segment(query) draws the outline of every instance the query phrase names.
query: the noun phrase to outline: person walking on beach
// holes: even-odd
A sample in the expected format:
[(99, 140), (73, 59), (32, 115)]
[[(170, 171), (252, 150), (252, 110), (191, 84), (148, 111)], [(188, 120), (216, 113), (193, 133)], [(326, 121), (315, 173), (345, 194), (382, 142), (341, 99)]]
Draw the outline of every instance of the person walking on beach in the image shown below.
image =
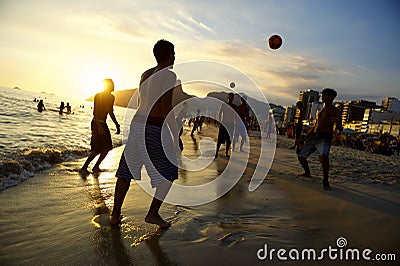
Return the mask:
[(46, 109), (44, 103), (42, 99), (41, 99), (38, 104), (37, 106), (38, 112), (41, 112)]
[(343, 129), (341, 121), (341, 115), (340, 110), (333, 106), (333, 101), (337, 95), (337, 91), (327, 88), (322, 91), (322, 102), (324, 103), (324, 107), (318, 112), (315, 123), (306, 136), (304, 145), (298, 155), (298, 159), (305, 172), (298, 176), (303, 176), (310, 177), (311, 175), (307, 160), (308, 156), (312, 154), (315, 150), (319, 151), (323, 172), (323, 190), (331, 190), (328, 178), (329, 172), (329, 153), (334, 132), (334, 123), (336, 126), (336, 131), (342, 132)]
[(118, 123), (113, 111), (113, 108), (115, 97), (110, 93), (114, 91), (114, 82), (110, 79), (104, 79), (104, 91), (96, 94), (94, 98), (93, 116), (93, 120), (91, 122), (91, 129), (92, 133), (91, 140), (91, 152), (88, 157), (84, 164), (80, 170), (81, 174), (89, 174), (87, 169), (92, 160), (99, 154), (100, 155), (96, 163), (92, 169), (92, 173), (98, 173), (102, 171), (99, 166), (104, 159), (112, 148), (112, 142), (111, 135), (110, 131), (106, 122), (107, 116), (109, 114), (117, 129), (116, 134), (120, 134), (120, 126)]
[(274, 121), (273, 115), (270, 111), (268, 114), (268, 117), (266, 123), (266, 138), (270, 139), (269, 138), (271, 137), (272, 129), (273, 131)]
[(295, 126), (295, 136), (294, 145), (290, 148), (292, 149), (296, 149), (296, 152), (298, 155), (304, 143), (303, 136), (302, 138), (303, 126), (304, 113), (303, 110), (303, 105), (301, 101), (299, 101), (296, 103), (296, 107)]
[(243, 151), (243, 146), (246, 140), (247, 131), (246, 130), (248, 124), (250, 120), (249, 112), (249, 108), (246, 102), (246, 98), (245, 97), (241, 97), (241, 103), (237, 108), (237, 112), (240, 118), (240, 119), (236, 124), (235, 130), (232, 147), (232, 151), (236, 150), (235, 149), (236, 143), (238, 140), (240, 134), (241, 140), (240, 147), (240, 151)]
[(201, 125), (202, 127), (201, 122), (202, 124), (201, 117), (201, 113), (200, 115), (201, 110), (199, 108), (197, 111), (197, 114), (195, 118), (193, 118), (194, 122), (194, 123), (191, 133), (191, 137), (195, 136), (194, 135), (194, 133), (197, 129), (197, 132), (201, 131)]
[(218, 121), (220, 121), (219, 131), (215, 157), (216, 159), (218, 156), (218, 154), (221, 144), (226, 143), (226, 149), (225, 156), (229, 158), (229, 151), (231, 143), (231, 138), (233, 137), (233, 133), (235, 125), (235, 113), (237, 106), (233, 103), (234, 97), (234, 93), (228, 93), (228, 102), (221, 105), (220, 110), (218, 116)]
[(176, 121), (179, 132), (179, 146), (181, 151), (183, 151), (183, 143), (181, 139), (182, 133), (183, 135), (183, 130), (184, 120), (185, 120), (187, 116), (188, 104), (187, 102), (183, 102), (183, 107), (178, 114), (176, 118)]
[[(179, 140), (178, 128), (174, 116), (168, 115), (173, 108), (172, 101), (173, 92), (176, 85), (177, 79), (176, 74), (170, 70), (173, 66), (175, 59), (174, 45), (170, 42), (165, 40), (160, 40), (154, 45), (153, 52), (158, 65), (147, 70), (142, 74), (139, 88), (139, 106), (135, 115), (132, 120), (130, 133), (116, 173), (117, 179), (115, 189), (114, 205), (110, 220), (111, 225), (119, 224), (121, 220), (121, 209), (127, 192), (130, 186), (131, 179), (141, 180), (141, 168), (144, 165), (151, 180), (152, 187), (156, 187), (155, 193), (147, 214), (145, 218), (145, 222), (158, 225), (162, 228), (167, 228), (171, 225), (159, 215), (159, 210), (174, 180), (178, 178), (177, 155), (180, 151), (178, 138)], [(164, 120), (168, 126), (163, 126)]]

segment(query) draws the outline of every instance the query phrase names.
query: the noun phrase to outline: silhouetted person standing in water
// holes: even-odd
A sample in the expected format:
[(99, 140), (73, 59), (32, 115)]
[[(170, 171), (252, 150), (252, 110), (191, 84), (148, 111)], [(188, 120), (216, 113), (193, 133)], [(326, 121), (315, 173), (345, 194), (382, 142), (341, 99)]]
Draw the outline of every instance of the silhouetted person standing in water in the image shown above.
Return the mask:
[(322, 102), (324, 103), (324, 107), (318, 112), (314, 126), (310, 130), (305, 139), (306, 139), (304, 145), (298, 155), (298, 159), (305, 171), (301, 176), (311, 177), (311, 175), (307, 160), (308, 156), (312, 154), (315, 150), (319, 150), (321, 164), (323, 169), (323, 190), (331, 190), (328, 178), (329, 178), (329, 153), (334, 131), (334, 124), (336, 125), (336, 129), (340, 132), (342, 131), (341, 114), (337, 108), (332, 105), (333, 101), (337, 95), (337, 91), (327, 88), (322, 91)]
[(99, 154), (100, 155), (96, 163), (92, 169), (92, 173), (98, 173), (102, 171), (99, 167), (101, 163), (112, 148), (112, 141), (110, 131), (106, 122), (108, 113), (116, 126), (117, 130), (116, 134), (120, 134), (120, 126), (118, 123), (113, 111), (113, 106), (115, 97), (110, 93), (114, 91), (114, 82), (110, 79), (104, 79), (104, 91), (96, 94), (94, 98), (93, 116), (93, 120), (91, 122), (91, 129), (92, 133), (91, 140), (91, 152), (88, 157), (86, 161), (82, 167), (80, 171), (83, 174), (89, 174), (87, 168), (91, 161)]
[(59, 114), (62, 115), (63, 113), (63, 111), (65, 107), (63, 100), (60, 104), (59, 110)]
[(44, 103), (42, 99), (41, 99), (38, 104), (37, 106), (38, 110), (38, 112), (41, 112), (46, 109), (44, 105)]
[(220, 121), (218, 136), (215, 158), (217, 158), (218, 154), (221, 144), (226, 143), (226, 149), (225, 156), (229, 158), (229, 151), (231, 143), (231, 138), (233, 138), (233, 133), (235, 125), (235, 112), (237, 107), (233, 102), (234, 98), (234, 94), (229, 92), (228, 97), (228, 102), (221, 105), (220, 110), (218, 116), (218, 121)]
[[(158, 225), (163, 228), (169, 227), (170, 223), (165, 221), (159, 214), (159, 210), (174, 180), (178, 178), (178, 170), (176, 153), (180, 153), (179, 142), (179, 134), (174, 115), (168, 115), (173, 108), (172, 101), (173, 91), (177, 81), (176, 74), (170, 70), (173, 66), (175, 59), (174, 45), (166, 40), (160, 40), (154, 45), (153, 52), (158, 64), (153, 68), (149, 69), (142, 74), (139, 89), (139, 107), (135, 115), (132, 120), (130, 133), (116, 173), (117, 180), (115, 190), (114, 205), (110, 221), (112, 226), (120, 223), (121, 217), (121, 209), (127, 192), (130, 186), (131, 179), (141, 180), (141, 170), (143, 165), (145, 166), (147, 173), (151, 180), (151, 186), (157, 188), (148, 212), (145, 218), (145, 222)], [(166, 126), (162, 126), (165, 120)]]
[(71, 108), (72, 108), (69, 104), (69, 102), (67, 102), (66, 106), (65, 106), (67, 110), (66, 113), (67, 114), (71, 114), (71, 110), (72, 112)]

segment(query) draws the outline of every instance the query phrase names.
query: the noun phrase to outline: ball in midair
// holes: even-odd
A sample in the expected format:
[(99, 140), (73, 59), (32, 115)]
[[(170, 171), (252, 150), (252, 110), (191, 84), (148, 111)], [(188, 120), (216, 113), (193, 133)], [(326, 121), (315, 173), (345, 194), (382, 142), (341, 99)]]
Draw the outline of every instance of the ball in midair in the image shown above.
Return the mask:
[(278, 35), (272, 35), (268, 40), (268, 44), (271, 49), (275, 50), (280, 48), (282, 44), (282, 38)]

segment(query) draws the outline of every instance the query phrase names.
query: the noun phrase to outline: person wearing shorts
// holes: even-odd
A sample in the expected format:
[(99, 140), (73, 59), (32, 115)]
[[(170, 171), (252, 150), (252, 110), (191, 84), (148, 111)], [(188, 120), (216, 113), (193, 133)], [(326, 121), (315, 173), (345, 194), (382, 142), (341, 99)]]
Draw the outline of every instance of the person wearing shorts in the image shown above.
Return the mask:
[(99, 166), (104, 159), (112, 148), (112, 141), (110, 131), (106, 122), (107, 115), (110, 115), (110, 117), (114, 123), (117, 129), (116, 134), (120, 134), (120, 126), (118, 123), (113, 111), (113, 108), (115, 97), (110, 93), (114, 91), (114, 82), (110, 79), (104, 79), (104, 91), (96, 94), (94, 98), (93, 117), (91, 124), (91, 133), (92, 131), (90, 146), (91, 144), (91, 152), (88, 157), (84, 164), (80, 170), (81, 175), (87, 175), (90, 173), (87, 169), (92, 160), (98, 155), (100, 155), (96, 163), (92, 169), (92, 173), (98, 173), (102, 172)]
[(131, 179), (141, 179), (141, 170), (144, 165), (150, 178), (152, 187), (156, 188), (155, 193), (144, 222), (158, 225), (162, 228), (169, 228), (170, 222), (165, 221), (159, 214), (159, 210), (165, 198), (171, 187), (174, 180), (178, 178), (178, 170), (176, 154), (180, 152), (179, 143), (179, 132), (174, 116), (167, 115), (173, 110), (172, 99), (173, 91), (177, 83), (177, 78), (175, 73), (170, 70), (174, 64), (175, 58), (174, 46), (171, 42), (164, 40), (160, 40), (154, 45), (153, 52), (157, 62), (156, 66), (144, 72), (141, 78), (139, 89), (139, 106), (131, 123), (129, 136), (116, 173), (117, 180), (115, 188), (115, 193), (113, 210), (110, 219), (111, 225), (118, 225), (121, 221), (121, 210), (127, 191), (129, 190)]
[(235, 129), (232, 148), (233, 152), (235, 149), (236, 143), (238, 140), (240, 135), (241, 138), (240, 149), (240, 151), (243, 151), (243, 146), (246, 140), (247, 134), (246, 126), (249, 122), (250, 120), (249, 111), (250, 113), (249, 108), (247, 104), (245, 96), (241, 98), (241, 103), (237, 108), (237, 114), (238, 114), (240, 118), (237, 122), (235, 128)]
[(305, 172), (298, 176), (303, 176), (310, 177), (311, 173), (308, 164), (307, 159), (314, 151), (318, 150), (323, 170), (323, 190), (331, 190), (329, 182), (329, 153), (334, 132), (334, 125), (336, 125), (336, 129), (340, 132), (342, 131), (341, 114), (337, 108), (333, 106), (333, 101), (337, 95), (337, 91), (327, 88), (322, 91), (322, 99), (324, 106), (317, 114), (315, 125), (310, 130), (305, 139), (305, 142), (298, 155), (298, 159)]
[(217, 158), (220, 147), (224, 142), (226, 146), (225, 156), (229, 158), (229, 151), (231, 143), (231, 140), (233, 137), (234, 128), (235, 124), (236, 106), (233, 102), (234, 98), (234, 94), (229, 92), (228, 97), (228, 102), (222, 104), (218, 115), (218, 121), (220, 121), (216, 151), (215, 158)]
[(296, 153), (299, 154), (304, 143), (303, 136), (303, 121), (304, 117), (303, 110), (303, 105), (301, 101), (298, 101), (296, 104), (295, 128), (295, 132), (294, 130), (295, 136), (295, 138), (294, 145), (290, 148), (295, 149), (296, 149)]

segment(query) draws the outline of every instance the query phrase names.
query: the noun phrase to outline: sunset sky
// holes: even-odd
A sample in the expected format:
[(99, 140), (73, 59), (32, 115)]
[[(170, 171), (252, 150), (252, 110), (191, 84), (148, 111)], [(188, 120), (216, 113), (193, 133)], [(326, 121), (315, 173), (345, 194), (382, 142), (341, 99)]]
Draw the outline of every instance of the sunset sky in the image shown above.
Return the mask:
[[(239, 70), (253, 79), (269, 101), (277, 104), (290, 105), (296, 102), (300, 90), (309, 89), (321, 90), (325, 87), (332, 87), (338, 90), (340, 100), (355, 100), (360, 98), (379, 102), (388, 95), (400, 98), (400, 5), (399, 1), (343, 0), (216, 1), (150, 1), (116, 0), (110, 1), (72, 0), (0, 0), (0, 86), (15, 87), (38, 92), (44, 91), (66, 97), (85, 98), (102, 89), (102, 78), (113, 78), (117, 90), (136, 88), (142, 72), (155, 64), (151, 49), (157, 40), (163, 38), (175, 43), (176, 63), (197, 60), (210, 60), (227, 64)], [(273, 34), (281, 34), (284, 44), (279, 50), (271, 51), (267, 45), (267, 38)]]

